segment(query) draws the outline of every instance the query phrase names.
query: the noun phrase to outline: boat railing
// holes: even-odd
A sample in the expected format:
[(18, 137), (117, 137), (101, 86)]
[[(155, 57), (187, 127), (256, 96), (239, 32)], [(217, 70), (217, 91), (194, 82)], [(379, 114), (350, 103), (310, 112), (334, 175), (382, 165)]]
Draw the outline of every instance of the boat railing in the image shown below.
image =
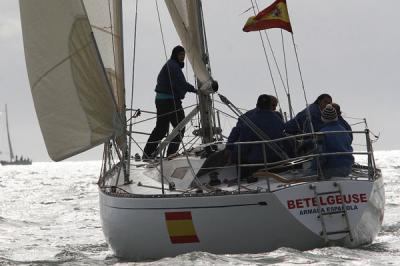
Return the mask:
[[(324, 157), (354, 155), (366, 156), (368, 164), (364, 166), (357, 165), (352, 167), (361, 175), (352, 175), (347, 178), (354, 179), (367, 179), (372, 181), (377, 178), (379, 170), (376, 169), (371, 140), (369, 136), (369, 129), (361, 131), (336, 131), (308, 133), (283, 137), (278, 139), (229, 143), (225, 143), (225, 147), (232, 145), (235, 151), (236, 161), (227, 165), (223, 165), (207, 167), (203, 166), (198, 170), (208, 170), (208, 174), (218, 169), (229, 168), (235, 167), (237, 170), (237, 181), (238, 193), (241, 193), (241, 187), (243, 187), (241, 183), (242, 169), (249, 167), (255, 167), (267, 174), (265, 176), (267, 183), (266, 191), (271, 191), (270, 180), (277, 176), (278, 171), (294, 168), (295, 165), (300, 166), (307, 162), (316, 161), (318, 164), (320, 159)], [(318, 148), (318, 142), (324, 136), (331, 134), (342, 134), (365, 135), (366, 151), (338, 152), (321, 152)], [(268, 161), (268, 152), (271, 152), (270, 145), (280, 143), (287, 141), (291, 141), (295, 143), (301, 139), (308, 141), (314, 145), (312, 150), (305, 154), (292, 156), (281, 159), (277, 161)], [(245, 145), (261, 145), (262, 153), (262, 160), (256, 163), (248, 163), (244, 157), (242, 151)], [(161, 182), (163, 194), (164, 194), (164, 182), (169, 183), (169, 178), (165, 176), (164, 169), (162, 151), (159, 151), (160, 162), (159, 167), (162, 181)], [(295, 183), (299, 180), (306, 183), (306, 175), (294, 180), (287, 180), (289, 185)], [(311, 176), (310, 181), (314, 181), (318, 179), (322, 180), (324, 177), (317, 169), (317, 176)], [(195, 180), (200, 176), (194, 175)], [(284, 177), (281, 181), (285, 182)], [(218, 144), (222, 144), (220, 141)], [(299, 169), (305, 169), (301, 167)], [(204, 145), (202, 145), (205, 150)]]
[[(236, 151), (237, 160), (236, 165), (238, 168), (238, 178), (239, 190), (240, 186), (241, 169), (244, 167), (258, 167), (264, 170), (274, 170), (278, 168), (284, 168), (296, 163), (303, 163), (307, 161), (315, 160), (317, 164), (319, 164), (319, 160), (324, 157), (351, 155), (360, 155), (367, 156), (368, 165), (366, 167), (368, 171), (368, 180), (374, 180), (377, 176), (377, 171), (375, 163), (371, 140), (369, 136), (369, 130), (367, 129), (363, 131), (341, 131), (319, 132), (294, 135), (271, 140), (249, 141), (243, 142), (227, 143), (226, 145), (232, 145)], [(267, 149), (266, 147), (272, 143), (276, 143), (299, 139), (305, 139), (314, 140), (330, 134), (365, 134), (366, 147), (366, 151), (338, 152), (321, 152), (317, 149), (318, 145), (315, 141), (315, 149), (308, 154), (302, 155), (297, 155), (293, 157), (272, 162), (267, 162)], [(242, 150), (244, 145), (262, 145), (263, 161), (256, 163), (246, 163), (244, 157), (243, 159)], [(320, 173), (318, 173), (319, 178), (323, 178)], [(270, 190), (269, 179), (268, 182), (268, 190)]]

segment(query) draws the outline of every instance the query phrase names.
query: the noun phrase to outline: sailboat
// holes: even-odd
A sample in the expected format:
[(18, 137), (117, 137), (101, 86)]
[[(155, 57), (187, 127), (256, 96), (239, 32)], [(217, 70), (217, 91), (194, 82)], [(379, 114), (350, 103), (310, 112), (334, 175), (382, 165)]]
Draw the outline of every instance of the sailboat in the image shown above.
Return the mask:
[[(284, 246), (302, 250), (333, 245), (356, 247), (371, 243), (381, 228), (385, 202), (383, 178), (375, 163), (369, 129), (351, 132), (364, 136), (366, 150), (352, 153), (366, 158), (365, 165), (355, 164), (349, 177), (333, 177), (329, 179), (304, 174), (303, 167), (315, 158), (333, 155), (316, 153), (291, 158), (285, 157), (278, 162), (269, 163), (266, 159), (259, 165), (263, 168), (255, 174), (256, 182), (247, 182), (239, 177), (243, 166), (239, 151), (237, 164), (220, 166), (213, 164), (215, 155), (226, 146), (214, 106), (214, 98), (218, 93), (211, 72), (204, 26), (202, 1), (164, 0), (196, 77), (199, 102), (180, 124), (160, 143), (156, 160), (149, 162), (140, 161), (140, 156), (134, 156), (135, 126), (132, 122), (139, 112), (125, 107), (124, 63), (122, 9), (122, 0), (36, 0), (20, 0), (21, 18), (27, 68), (35, 107), (48, 152), (52, 160), (59, 161), (104, 143), (103, 164), (98, 184), (102, 227), (106, 240), (117, 257), (134, 260), (146, 260), (172, 256), (194, 251), (202, 251), (220, 254), (267, 252)], [(171, 158), (164, 158), (165, 146), (199, 113), (200, 126), (195, 133), (201, 143), (184, 146), (183, 152)], [(266, 139), (250, 143), (236, 143), (238, 151), (244, 145), (272, 146), (279, 141), (295, 140), (306, 137), (311, 138), (325, 133), (313, 132), (272, 140)], [(222, 102), (234, 111), (238, 111), (226, 97), (220, 95)]]
[(31, 165), (32, 163), (32, 161), (28, 158), (26, 158), (15, 156), (14, 155), (11, 140), (10, 132), (9, 128), (8, 113), (7, 105), (5, 105), (5, 115), (6, 127), (8, 144), (9, 152), (10, 159), (7, 161), (5, 160), (1, 160), (0, 163), (2, 165)]

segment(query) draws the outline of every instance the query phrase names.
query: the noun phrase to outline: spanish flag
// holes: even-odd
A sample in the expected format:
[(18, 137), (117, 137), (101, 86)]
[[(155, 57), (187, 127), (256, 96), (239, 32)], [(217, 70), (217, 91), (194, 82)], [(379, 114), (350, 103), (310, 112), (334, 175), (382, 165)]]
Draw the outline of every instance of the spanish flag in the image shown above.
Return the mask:
[(196, 243), (199, 242), (193, 223), (192, 218), (191, 212), (186, 211), (182, 212), (166, 212), (165, 217), (168, 233), (172, 244)]
[(257, 31), (273, 28), (280, 28), (292, 33), (292, 29), (291, 26), (287, 7), (286, 0), (277, 0), (271, 5), (263, 10), (255, 16), (250, 17), (247, 21), (243, 29), (244, 32)]

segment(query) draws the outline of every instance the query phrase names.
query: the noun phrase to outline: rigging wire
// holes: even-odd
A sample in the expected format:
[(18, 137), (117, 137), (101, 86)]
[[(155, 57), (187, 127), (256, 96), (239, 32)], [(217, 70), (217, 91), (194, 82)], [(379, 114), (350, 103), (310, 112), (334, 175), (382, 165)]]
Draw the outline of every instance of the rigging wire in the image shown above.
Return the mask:
[[(288, 91), (283, 80), (283, 78), (278, 64), (277, 61), (274, 50), (273, 50), (271, 42), (268, 34), (266, 30), (263, 30), (263, 32), (266, 37), (271, 53), (280, 78), (283, 88), (286, 94), (288, 93)], [(257, 9), (257, 12), (261, 12), (260, 11), (257, 0), (255, 0), (255, 5)]]
[(138, 16), (138, 4), (139, 0), (136, 0), (135, 7), (135, 12), (134, 29), (134, 33), (133, 50), (132, 69), (132, 78), (131, 89), (130, 108), (130, 117), (132, 117), (133, 111), (133, 98), (135, 86), (135, 68), (136, 58), (137, 38), (137, 28), (138, 20), (137, 22)]
[(311, 120), (311, 116), (308, 103), (306, 91), (303, 78), (302, 72), (299, 59), (297, 50), (294, 38), (294, 34), (293, 33), (291, 34), (292, 40), (292, 41), (296, 58), (299, 74), (301, 81), (302, 89), (307, 110), (307, 114), (310, 120), (311, 132), (314, 133), (314, 128)]
[[(113, 59), (114, 69), (116, 69), (116, 60), (115, 43), (114, 34), (113, 21), (111, 11), (111, 4), (110, 0), (108, 0), (108, 9), (110, 24), (110, 30), (112, 41), (113, 46), (112, 44)], [(118, 82), (116, 82), (117, 86), (117, 92), (118, 90)]]
[[(176, 111), (170, 111), (172, 112), (165, 113), (161, 115), (156, 116), (145, 119), (139, 121), (133, 122), (133, 126), (134, 125), (145, 122), (151, 120), (158, 118), (156, 117), (161, 117), (169, 115), (175, 113)], [(194, 104), (187, 106), (183, 108), (177, 110), (177, 111), (181, 110), (184, 110), (192, 107), (197, 105), (198, 104)]]
[(133, 51), (132, 66), (132, 71), (131, 92), (130, 106), (129, 125), (129, 130), (128, 137), (129, 135), (128, 148), (128, 175), (130, 175), (130, 160), (131, 156), (132, 140), (131, 135), (133, 123), (132, 124), (133, 108), (133, 98), (135, 86), (135, 73), (136, 73), (135, 69), (136, 57), (137, 37), (137, 28), (138, 20), (137, 22), (138, 14), (138, 1), (140, 0), (136, 0), (135, 6), (135, 10), (134, 31)]
[[(166, 48), (165, 40), (162, 26), (161, 18), (159, 10), (158, 2), (159, 1), (155, 0), (156, 7), (158, 19), (160, 30), (161, 37), (162, 39), (163, 47), (164, 51), (165, 61), (169, 60), (168, 59)], [(173, 91), (172, 92), (173, 94)]]
[[(278, 72), (282, 85), (287, 97), (288, 100), (289, 114), (291, 120), (293, 117), (293, 111), (290, 94), (289, 83), (288, 77), (286, 56), (284, 44), (283, 39), (283, 32), (281, 28), (282, 43), (284, 59), (284, 63), (286, 76), (286, 87), (281, 73), (279, 65), (278, 65), (274, 50), (273, 50), (271, 42), (268, 34), (266, 30), (263, 30), (264, 33), (268, 42), (270, 50), (274, 60), (276, 68)], [(255, 0), (256, 7), (258, 11), (259, 13), (260, 11), (257, 0)], [(282, 114), (282, 110), (280, 104), (279, 103), (279, 107)]]
[(288, 73), (287, 62), (285, 48), (284, 38), (283, 34), (283, 30), (281, 28), (280, 33), (281, 31), (282, 48), (284, 60), (284, 63), (286, 80), (287, 92), (286, 90), (288, 100), (289, 110), (289, 115), (290, 119), (293, 119), (294, 113), (293, 115), (293, 110), (291, 101), (290, 90)]
[[(271, 79), (275, 94), (277, 98), (278, 99), (279, 99), (275, 82), (272, 71), (269, 59), (267, 53), (264, 40), (260, 31), (259, 30), (259, 34), (262, 45), (264, 51), (265, 59), (266, 57), (267, 64), (269, 71)], [(251, 2), (252, 7), (254, 15), (256, 15), (256, 11), (254, 5), (253, 0), (250, 0)], [(281, 106), (279, 101), (278, 101), (279, 107), (281, 110)]]

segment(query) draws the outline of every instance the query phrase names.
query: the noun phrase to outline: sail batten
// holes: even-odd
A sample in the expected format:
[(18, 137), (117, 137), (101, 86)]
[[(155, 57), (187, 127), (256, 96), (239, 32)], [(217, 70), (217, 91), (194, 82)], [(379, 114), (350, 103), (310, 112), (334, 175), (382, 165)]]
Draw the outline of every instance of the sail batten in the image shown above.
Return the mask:
[(27, 68), (36, 112), (49, 155), (53, 160), (58, 161), (69, 157), (89, 149), (106, 141), (113, 136), (120, 135), (123, 127), (111, 88), (111, 83), (103, 66), (110, 67), (104, 64), (103, 58), (99, 57), (98, 41), (93, 36), (91, 23), (85, 9), (84, 3), (80, 0), (38, 0), (34, 1), (26, 0), (20, 0), (21, 19)]

